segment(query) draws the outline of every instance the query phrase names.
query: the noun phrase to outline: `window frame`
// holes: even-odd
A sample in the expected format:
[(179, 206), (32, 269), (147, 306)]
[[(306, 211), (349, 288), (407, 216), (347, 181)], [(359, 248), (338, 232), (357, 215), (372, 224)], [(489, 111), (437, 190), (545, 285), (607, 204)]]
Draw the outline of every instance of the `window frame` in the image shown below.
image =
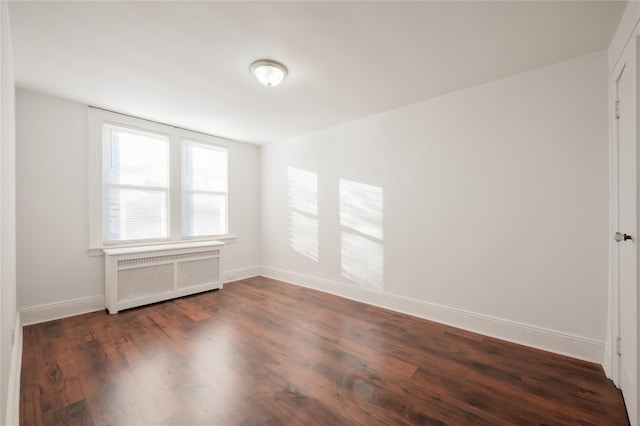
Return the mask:
[[(139, 243), (152, 244), (159, 242), (167, 241), (170, 236), (171, 219), (170, 212), (172, 192), (171, 187), (171, 140), (169, 134), (147, 131), (143, 131), (138, 128), (120, 126), (109, 123), (102, 123), (102, 160), (100, 165), (102, 172), (102, 179), (101, 188), (102, 192), (101, 222), (102, 229), (101, 234), (104, 246), (112, 247), (124, 244), (134, 244)], [(104, 167), (107, 160), (111, 160), (111, 146), (107, 141), (111, 142), (111, 129), (119, 129), (119, 130), (165, 138), (167, 143), (166, 148), (166, 152), (168, 160), (166, 189), (157, 190), (157, 188), (140, 186), (118, 185), (109, 182), (110, 178), (110, 174), (108, 168)], [(115, 187), (137, 189), (164, 192), (166, 196), (167, 219), (165, 224), (167, 228), (167, 238), (161, 238), (129, 239), (125, 240), (105, 240), (106, 229), (105, 225), (105, 204), (108, 197), (107, 193), (109, 189)]]
[[(233, 150), (229, 140), (156, 122), (117, 113), (93, 107), (88, 107), (89, 155), (89, 223), (90, 227), (89, 256), (101, 256), (103, 248), (130, 247), (145, 245), (168, 244), (181, 242), (212, 241), (233, 242), (236, 238), (233, 232), (233, 208), (231, 163)], [(169, 228), (167, 238), (119, 241), (104, 241), (104, 217), (105, 187), (103, 166), (108, 144), (103, 142), (109, 125), (140, 132), (161, 135), (169, 138), (169, 177), (168, 202)], [(226, 234), (202, 236), (184, 236), (182, 220), (183, 198), (183, 170), (184, 164), (183, 141), (195, 142), (227, 150), (227, 210), (226, 214), (227, 230)]]
[[(220, 195), (224, 195), (226, 198), (226, 210), (225, 218), (227, 233), (229, 232), (229, 209), (229, 178), (230, 174), (229, 169), (229, 148), (218, 144), (209, 143), (205, 143), (199, 140), (181, 137), (180, 141), (181, 147), (181, 167), (180, 171), (181, 181), (180, 187), (181, 197), (187, 192), (196, 193)], [(185, 182), (187, 178), (186, 172), (187, 166), (187, 144), (200, 145), (210, 148), (226, 150), (227, 161), (226, 180), (227, 186), (225, 192), (217, 191), (187, 190), (186, 187)], [(184, 228), (185, 222), (181, 219), (180, 227), (180, 231), (182, 235), (182, 241), (186, 240), (191, 241), (211, 238), (215, 238), (217, 235), (192, 236), (184, 234)], [(182, 197), (180, 202), (181, 208), (181, 215), (184, 215), (184, 207), (185, 201)]]

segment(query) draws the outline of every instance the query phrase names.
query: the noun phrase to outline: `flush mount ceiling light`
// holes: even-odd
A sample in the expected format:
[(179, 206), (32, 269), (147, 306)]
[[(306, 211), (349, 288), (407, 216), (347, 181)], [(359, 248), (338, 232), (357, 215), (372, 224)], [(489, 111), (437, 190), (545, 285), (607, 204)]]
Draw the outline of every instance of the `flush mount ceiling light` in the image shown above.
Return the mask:
[(259, 60), (251, 64), (250, 69), (252, 73), (259, 82), (266, 86), (276, 86), (281, 83), (288, 73), (287, 68), (282, 64), (276, 61), (265, 59)]

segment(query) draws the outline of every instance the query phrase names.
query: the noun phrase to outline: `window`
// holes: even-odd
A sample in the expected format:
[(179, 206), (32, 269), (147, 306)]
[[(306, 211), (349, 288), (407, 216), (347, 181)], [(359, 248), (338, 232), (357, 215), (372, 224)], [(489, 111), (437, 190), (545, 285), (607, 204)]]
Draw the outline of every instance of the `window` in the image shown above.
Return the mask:
[(128, 245), (169, 242), (197, 239), (217, 239), (229, 235), (228, 164), (228, 147), (224, 140), (218, 138), (97, 109), (90, 108), (91, 155), (90, 164), (93, 185), (91, 193), (92, 225), (91, 246), (97, 248), (107, 245)]
[(103, 169), (104, 175), (104, 242), (166, 238), (168, 234), (169, 170), (169, 139), (164, 136), (105, 125), (105, 160)]
[(184, 146), (183, 187), (183, 235), (191, 237), (198, 236), (226, 234), (227, 221), (227, 152), (225, 148), (202, 144), (194, 141), (183, 141)]

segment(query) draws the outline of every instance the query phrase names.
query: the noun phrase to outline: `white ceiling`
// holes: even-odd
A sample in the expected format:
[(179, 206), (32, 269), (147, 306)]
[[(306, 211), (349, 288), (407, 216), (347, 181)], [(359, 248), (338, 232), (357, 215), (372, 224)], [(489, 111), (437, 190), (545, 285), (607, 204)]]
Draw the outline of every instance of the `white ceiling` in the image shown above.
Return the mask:
[[(9, 4), (17, 86), (121, 112), (237, 140), (258, 143), (269, 142), (342, 123), (563, 60), (607, 48), (626, 4), (614, 1), (421, 2), (238, 2), (102, 2), (14, 1)], [(277, 88), (263, 87), (250, 76), (249, 64), (261, 58), (278, 59), (289, 68), (289, 77)]]

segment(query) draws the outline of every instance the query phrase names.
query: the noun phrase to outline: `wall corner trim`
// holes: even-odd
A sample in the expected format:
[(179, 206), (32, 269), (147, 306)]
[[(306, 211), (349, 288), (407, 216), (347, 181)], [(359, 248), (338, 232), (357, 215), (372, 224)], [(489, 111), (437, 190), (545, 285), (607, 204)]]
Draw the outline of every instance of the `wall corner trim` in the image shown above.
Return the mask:
[(604, 362), (604, 343), (579, 336), (485, 315), (396, 295), (374, 291), (361, 287), (275, 268), (263, 266), (261, 272), (263, 276), (310, 288), (354, 300), (444, 324), (515, 343), (599, 364)]

